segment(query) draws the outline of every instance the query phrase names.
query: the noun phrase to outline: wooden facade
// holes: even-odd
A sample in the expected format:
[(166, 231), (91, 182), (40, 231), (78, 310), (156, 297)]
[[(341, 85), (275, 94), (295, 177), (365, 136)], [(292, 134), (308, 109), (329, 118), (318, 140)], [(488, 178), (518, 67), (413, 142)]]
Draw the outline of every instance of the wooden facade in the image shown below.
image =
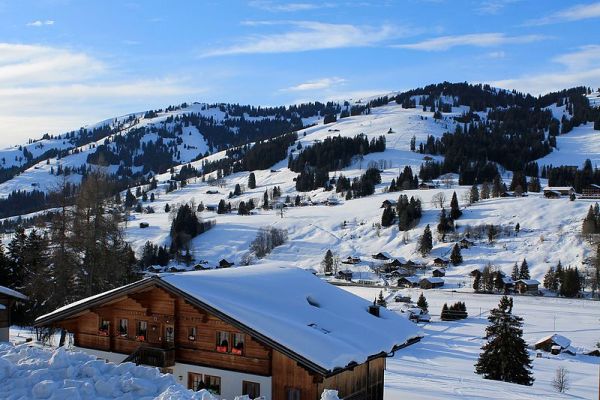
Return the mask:
[(5, 287), (0, 286), (0, 342), (7, 341), (9, 340), (9, 331), (11, 324), (11, 309), (15, 301), (27, 301), (27, 297), (20, 293)]
[[(142, 363), (167, 369), (178, 363), (262, 376), (271, 378), (271, 400), (287, 400), (291, 398), (301, 400), (318, 400), (324, 389), (337, 389), (343, 400), (383, 400), (383, 377), (385, 366), (385, 353), (374, 356), (368, 361), (344, 370), (329, 371), (325, 373), (318, 372), (260, 338), (255, 337), (254, 332), (224, 318), (159, 285), (150, 285), (97, 302), (68, 316), (55, 318), (51, 323), (41, 322), (36, 325), (50, 325), (65, 329), (74, 335), (74, 346), (132, 356), (127, 361), (137, 361), (143, 349), (155, 355), (152, 361)], [(187, 387), (193, 388), (194, 373), (187, 373)], [(244, 387), (254, 387), (252, 382), (244, 382)]]

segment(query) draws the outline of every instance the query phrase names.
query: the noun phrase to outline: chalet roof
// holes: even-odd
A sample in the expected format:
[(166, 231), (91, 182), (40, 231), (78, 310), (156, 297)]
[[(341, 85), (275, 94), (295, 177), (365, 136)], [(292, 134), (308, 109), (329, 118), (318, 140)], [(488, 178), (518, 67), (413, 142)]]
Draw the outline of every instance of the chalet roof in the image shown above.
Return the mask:
[(431, 283), (444, 283), (444, 281), (442, 278), (436, 277), (426, 277), (420, 280), (423, 281), (427, 281)]
[(541, 345), (547, 342), (554, 343), (552, 344), (557, 345), (564, 349), (564, 348), (568, 348), (571, 344), (571, 340), (567, 338), (564, 336), (558, 334), (554, 334), (545, 337), (539, 340), (535, 343), (535, 346)]
[(28, 297), (19, 292), (9, 288), (2, 286), (0, 286), (0, 294), (3, 294), (8, 296), (14, 298), (22, 300), (28, 300)]
[(540, 282), (536, 280), (532, 279), (520, 279), (515, 282), (515, 283), (519, 283), (520, 282), (527, 285), (527, 286), (540, 285)]
[(569, 187), (563, 186), (565, 187), (559, 186), (547, 186), (543, 188), (543, 191), (567, 191), (574, 190), (573, 187)]
[(399, 282), (400, 280), (404, 280), (406, 281), (414, 284), (419, 283), (420, 279), (418, 276), (408, 276), (410, 277), (405, 277), (399, 278)]
[(600, 189), (600, 185), (596, 184), (589, 184), (588, 188), (599, 189)]
[(174, 274), (162, 274), (98, 295), (76, 302), (37, 319), (36, 326), (46, 325), (64, 318), (132, 291), (140, 286), (153, 284), (182, 296), (191, 303), (212, 313), (266, 344), (282, 352), (309, 369), (324, 375), (334, 374), (336, 369), (346, 367), (352, 363), (363, 363), (371, 357), (378, 357), (420, 339), (420, 331), (406, 319), (384, 308), (380, 309), (380, 318), (370, 314), (368, 308), (372, 303), (327, 283), (300, 268), (266, 265)]

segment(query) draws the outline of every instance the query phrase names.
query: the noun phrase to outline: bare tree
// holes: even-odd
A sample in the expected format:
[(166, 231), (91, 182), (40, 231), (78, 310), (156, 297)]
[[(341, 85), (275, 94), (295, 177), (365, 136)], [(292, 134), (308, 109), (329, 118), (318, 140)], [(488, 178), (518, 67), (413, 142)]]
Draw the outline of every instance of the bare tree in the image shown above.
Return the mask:
[(569, 374), (567, 369), (563, 367), (559, 367), (556, 371), (555, 377), (552, 382), (552, 386), (560, 393), (564, 393), (570, 389), (570, 383)]
[(432, 196), (431, 203), (434, 207), (443, 208), (446, 201), (446, 197), (444, 193), (443, 192), (439, 192)]

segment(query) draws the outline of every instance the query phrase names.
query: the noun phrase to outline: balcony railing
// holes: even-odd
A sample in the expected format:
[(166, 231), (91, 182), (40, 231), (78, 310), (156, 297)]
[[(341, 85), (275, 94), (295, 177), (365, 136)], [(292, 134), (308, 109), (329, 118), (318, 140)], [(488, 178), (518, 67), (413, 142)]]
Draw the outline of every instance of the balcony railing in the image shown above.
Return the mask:
[(170, 367), (175, 364), (175, 349), (167, 349), (145, 346), (139, 346), (132, 354), (126, 358), (123, 362), (132, 362), (139, 366), (140, 364), (162, 368)]

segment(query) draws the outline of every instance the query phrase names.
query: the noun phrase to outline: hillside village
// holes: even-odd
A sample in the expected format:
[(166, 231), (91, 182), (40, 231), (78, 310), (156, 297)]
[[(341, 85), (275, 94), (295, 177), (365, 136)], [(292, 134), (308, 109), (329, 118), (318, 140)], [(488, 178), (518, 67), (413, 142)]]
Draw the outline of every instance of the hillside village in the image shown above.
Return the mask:
[[(16, 193), (42, 192), (48, 208), (3, 218), (4, 274), (10, 276), (19, 248), (40, 251), (44, 259), (56, 260), (58, 255), (40, 243), (60, 243), (79, 252), (94, 254), (95, 249), (74, 239), (57, 242), (57, 221), (85, 232), (87, 227), (76, 222), (86, 211), (106, 215), (110, 254), (97, 259), (97, 279), (69, 294), (73, 302), (88, 297), (99, 319), (73, 324), (65, 310), (60, 319), (16, 317), (16, 323), (65, 329), (75, 336), (73, 346), (127, 354), (149, 337), (146, 325), (117, 332), (115, 314), (105, 321), (95, 295), (146, 280), (178, 281), (178, 290), (189, 293), (185, 277), (247, 276), (251, 286), (253, 270), (296, 267), (306, 271), (283, 274), (276, 286), (260, 289), (271, 296), (269, 301), (251, 298), (275, 316), (275, 304), (314, 282), (362, 297), (357, 307), (373, 307), (394, 315), (403, 332), (420, 332), (379, 349), (369, 348), (358, 358), (310, 372), (324, 376), (319, 392), (327, 388), (328, 371), (362, 362), (382, 350), (390, 354), (377, 391), (385, 391), (385, 398), (400, 398), (427, 384), (421, 398), (458, 398), (474, 391), (487, 398), (555, 397), (550, 385), (557, 365), (564, 361), (572, 375), (572, 396), (587, 396), (595, 381), (598, 347), (598, 238), (600, 223), (598, 177), (598, 125), (584, 121), (565, 129), (577, 116), (566, 103), (572, 92), (546, 108), (559, 125), (542, 132), (542, 147), (553, 141), (548, 153), (522, 163), (525, 170), (514, 171), (499, 162), (473, 160), (468, 167), (442, 173), (445, 158), (435, 142), (468, 131), (466, 119), (484, 124), (497, 108), (475, 112), (456, 95), (430, 96), (400, 93), (330, 105), (335, 113), (302, 118), (303, 128), (221, 151), (197, 129), (179, 127), (176, 120), (210, 112), (217, 122), (225, 118), (208, 105), (194, 104), (113, 119), (107, 125), (119, 133), (74, 148), (62, 141), (63, 154), (42, 159), (0, 184), (0, 192), (7, 200)], [(524, 318), (523, 333), (532, 358), (535, 381), (531, 387), (510, 388), (499, 382), (489, 383), (472, 372), (481, 345), (486, 319), (504, 293), (513, 297), (515, 313)], [(110, 196), (102, 200), (101, 211), (84, 201), (88, 183), (118, 174), (123, 161), (101, 163), (99, 153), (148, 127), (144, 143), (160, 140), (154, 130), (165, 129), (178, 145), (175, 164), (156, 171), (133, 168), (130, 180), (120, 176)], [(39, 278), (15, 287), (30, 298), (16, 310), (42, 316), (66, 304), (49, 307), (57, 295), (41, 291), (47, 272), (60, 280), (60, 271), (24, 258), (24, 263), (43, 272)], [(227, 303), (235, 309), (221, 309), (219, 295), (211, 299), (192, 293), (210, 317), (218, 317), (255, 339), (263, 322), (228, 320), (243, 304)], [(171, 325), (168, 312), (158, 311), (168, 303), (152, 304), (140, 294), (125, 292), (132, 312), (160, 315), (159, 331)], [(131, 339), (125, 350), (106, 344), (103, 334)], [(158, 285), (154, 297), (172, 303), (171, 287)], [(320, 285), (312, 293), (297, 294), (317, 309), (326, 298), (313, 299)], [(19, 328), (10, 337), (20, 343), (33, 335), (29, 329)], [(176, 326), (178, 343), (197, 335)], [(71, 194), (49, 201), (51, 191), (68, 187)], [(309, 329), (328, 335), (333, 327), (320, 322)], [(341, 337), (356, 348), (366, 344), (365, 338)], [(257, 352), (268, 344), (275, 350), (280, 347), (258, 335)], [(593, 105), (600, 94), (586, 88), (584, 97)], [(119, 363), (126, 358), (97, 353), (98, 357)], [(223, 378), (223, 397), (232, 399), (237, 393), (227, 389)], [(212, 365), (242, 371), (247, 366), (218, 364)], [(505, 95), (490, 88), (482, 91), (493, 97)], [(338, 313), (351, 310), (336, 302)], [(374, 330), (372, 338), (380, 347), (386, 338), (376, 339)], [(72, 273), (77, 276), (78, 262), (72, 262)], [(227, 342), (225, 353), (235, 354)], [(13, 148), (4, 157), (13, 158)]]

